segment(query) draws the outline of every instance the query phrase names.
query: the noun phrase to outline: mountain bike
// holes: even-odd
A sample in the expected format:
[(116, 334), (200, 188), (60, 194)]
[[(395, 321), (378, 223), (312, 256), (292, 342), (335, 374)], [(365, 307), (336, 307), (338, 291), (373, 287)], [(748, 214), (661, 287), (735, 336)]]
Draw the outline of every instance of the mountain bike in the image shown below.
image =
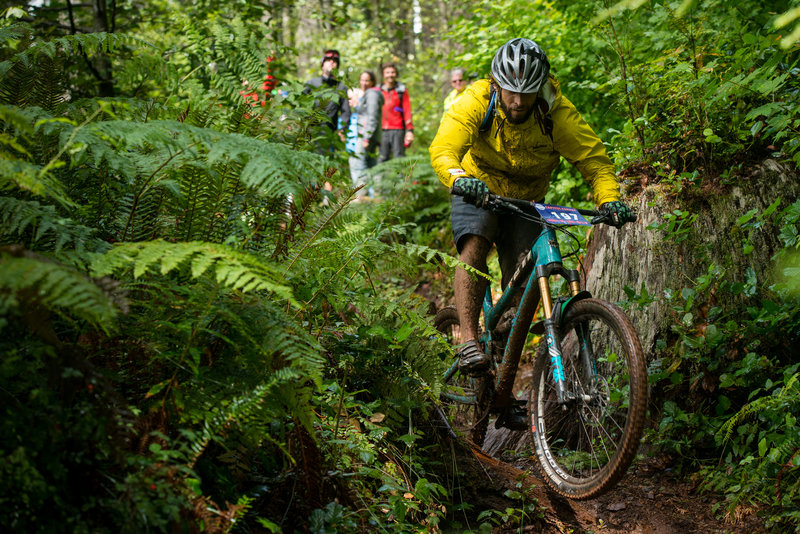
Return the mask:
[[(510, 213), (541, 224), (542, 230), (529, 252), (520, 263), (496, 304), (492, 299), (491, 287), (487, 288), (483, 303), (483, 326), (479, 344), (491, 360), (490, 372), (477, 377), (459, 373), (457, 358), (445, 373), (446, 389), (441, 398), (451, 426), (461, 430), (479, 447), (483, 442), (491, 417), (496, 417), (495, 426), (501, 425), (514, 405), (521, 405), (512, 392), (520, 360), (530, 333), (540, 338), (534, 360), (526, 418), (540, 472), (548, 485), (559, 494), (572, 499), (595, 498), (613, 487), (625, 473), (635, 456), (645, 423), (647, 398), (646, 360), (635, 328), (622, 309), (612, 303), (592, 297), (588, 291), (582, 290), (579, 270), (565, 268), (557, 236), (558, 232), (577, 241), (564, 227), (570, 225), (592, 225), (583, 216), (593, 217), (593, 223), (612, 222), (600, 212), (529, 202), (490, 194), (483, 207), (499, 213)], [(455, 308), (449, 307), (439, 311), (434, 319), (437, 330), (446, 334), (450, 343), (459, 344), (459, 320)], [(557, 276), (563, 278), (564, 295), (553, 296), (550, 281)], [(544, 316), (542, 321), (534, 322), (539, 302)], [(455, 186), (453, 194), (464, 194)], [(565, 258), (578, 252), (577, 246)]]

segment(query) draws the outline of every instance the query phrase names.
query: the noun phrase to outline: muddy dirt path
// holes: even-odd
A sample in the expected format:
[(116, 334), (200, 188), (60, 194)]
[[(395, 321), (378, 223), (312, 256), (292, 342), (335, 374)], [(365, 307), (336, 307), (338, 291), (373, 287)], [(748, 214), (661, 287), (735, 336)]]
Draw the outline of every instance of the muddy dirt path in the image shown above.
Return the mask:
[[(698, 494), (694, 483), (673, 473), (658, 460), (646, 460), (635, 463), (617, 487), (599, 498), (591, 501), (570, 501), (549, 490), (532, 463), (523, 456), (496, 453), (501, 459), (487, 455), (484, 451), (472, 449), (481, 468), (486, 490), (477, 492), (471, 503), (475, 510), (518, 508), (521, 503), (503, 496), (507, 489), (519, 491), (519, 487), (534, 487), (529, 496), (536, 499), (545, 516), (537, 522), (520, 529), (519, 525), (498, 527), (492, 532), (590, 533), (598, 532), (615, 534), (630, 533), (653, 534), (688, 533), (745, 533), (764, 532), (760, 519), (753, 514), (738, 517), (718, 518), (713, 511), (714, 505), (723, 501), (723, 497), (716, 495)], [(719, 509), (724, 512), (724, 505), (720, 504)], [(492, 440), (486, 440), (491, 449)]]

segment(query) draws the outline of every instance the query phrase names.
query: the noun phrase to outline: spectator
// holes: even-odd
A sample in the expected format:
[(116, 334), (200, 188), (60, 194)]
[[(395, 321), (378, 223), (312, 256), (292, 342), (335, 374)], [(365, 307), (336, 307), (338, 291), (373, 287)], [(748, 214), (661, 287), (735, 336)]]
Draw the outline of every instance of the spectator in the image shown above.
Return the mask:
[[(351, 110), (349, 124), (346, 129), (346, 138), (345, 147), (348, 154), (352, 155), (355, 153), (358, 134), (358, 113), (357, 106), (363, 95), (363, 90), (359, 88), (347, 89), (348, 102)], [(339, 121), (339, 129), (345, 129), (345, 125)]]
[(409, 95), (405, 85), (397, 81), (398, 72), (395, 64), (387, 63), (382, 67), (383, 81), (381, 88), (384, 98), (382, 117), (382, 125), (383, 131), (380, 149), (379, 163), (386, 161), (394, 157), (403, 157), (405, 153), (405, 148), (411, 145), (414, 139), (412, 117)]
[[(343, 128), (347, 128), (350, 121), (351, 110), (346, 96), (347, 92), (347, 87), (335, 78), (334, 69), (338, 69), (340, 59), (339, 52), (335, 50), (326, 50), (321, 61), (322, 76), (315, 77), (306, 82), (305, 94), (323, 88), (335, 91), (339, 94), (335, 97), (317, 101), (315, 105), (324, 111), (328, 118), (326, 125), (331, 132), (338, 131), (339, 138), (344, 142), (346, 137), (344, 129), (336, 129), (340, 119)], [(327, 152), (321, 146), (321, 152)]]
[(350, 158), (351, 178), (354, 186), (363, 184), (362, 176), (364, 171), (373, 167), (377, 164), (376, 154), (381, 144), (382, 124), (382, 110), (384, 103), (383, 93), (376, 85), (376, 75), (371, 71), (363, 71), (360, 76), (359, 82), (360, 86), (360, 96), (356, 107), (358, 118), (357, 136), (354, 154)]
[(466, 80), (464, 70), (460, 68), (455, 68), (450, 73), (450, 81), (452, 89), (445, 99), (444, 104), (444, 112), (446, 113), (451, 106), (463, 95), (468, 83), (467, 78)]

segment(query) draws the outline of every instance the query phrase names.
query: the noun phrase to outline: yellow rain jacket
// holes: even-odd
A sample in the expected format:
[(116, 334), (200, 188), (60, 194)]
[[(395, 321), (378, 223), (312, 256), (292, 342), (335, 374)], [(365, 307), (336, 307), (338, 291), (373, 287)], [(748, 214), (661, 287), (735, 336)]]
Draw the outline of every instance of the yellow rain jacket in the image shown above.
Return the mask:
[(444, 185), (451, 187), (455, 179), (461, 176), (473, 176), (485, 182), (492, 193), (520, 199), (543, 201), (553, 172), (562, 156), (577, 168), (594, 190), (594, 200), (597, 205), (619, 199), (619, 190), (613, 165), (601, 141), (567, 98), (561, 95), (559, 82), (552, 75), (540, 94), (548, 104), (553, 122), (552, 139), (542, 129), (534, 114), (524, 123), (516, 125), (508, 123), (497, 99), (495, 116), (490, 131), (478, 132), (486, 113), (490, 99), (490, 80), (481, 80), (473, 83), (445, 114), (438, 131), (429, 149), (433, 168)]

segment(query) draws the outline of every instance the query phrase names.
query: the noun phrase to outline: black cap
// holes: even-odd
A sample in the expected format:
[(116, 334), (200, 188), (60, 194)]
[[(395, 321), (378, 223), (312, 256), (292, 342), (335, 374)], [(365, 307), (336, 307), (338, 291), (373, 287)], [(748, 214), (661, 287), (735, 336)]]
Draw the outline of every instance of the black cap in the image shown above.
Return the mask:
[(337, 50), (330, 49), (325, 51), (322, 59), (321, 64), (330, 59), (335, 61), (338, 67), (340, 63), (340, 56)]

